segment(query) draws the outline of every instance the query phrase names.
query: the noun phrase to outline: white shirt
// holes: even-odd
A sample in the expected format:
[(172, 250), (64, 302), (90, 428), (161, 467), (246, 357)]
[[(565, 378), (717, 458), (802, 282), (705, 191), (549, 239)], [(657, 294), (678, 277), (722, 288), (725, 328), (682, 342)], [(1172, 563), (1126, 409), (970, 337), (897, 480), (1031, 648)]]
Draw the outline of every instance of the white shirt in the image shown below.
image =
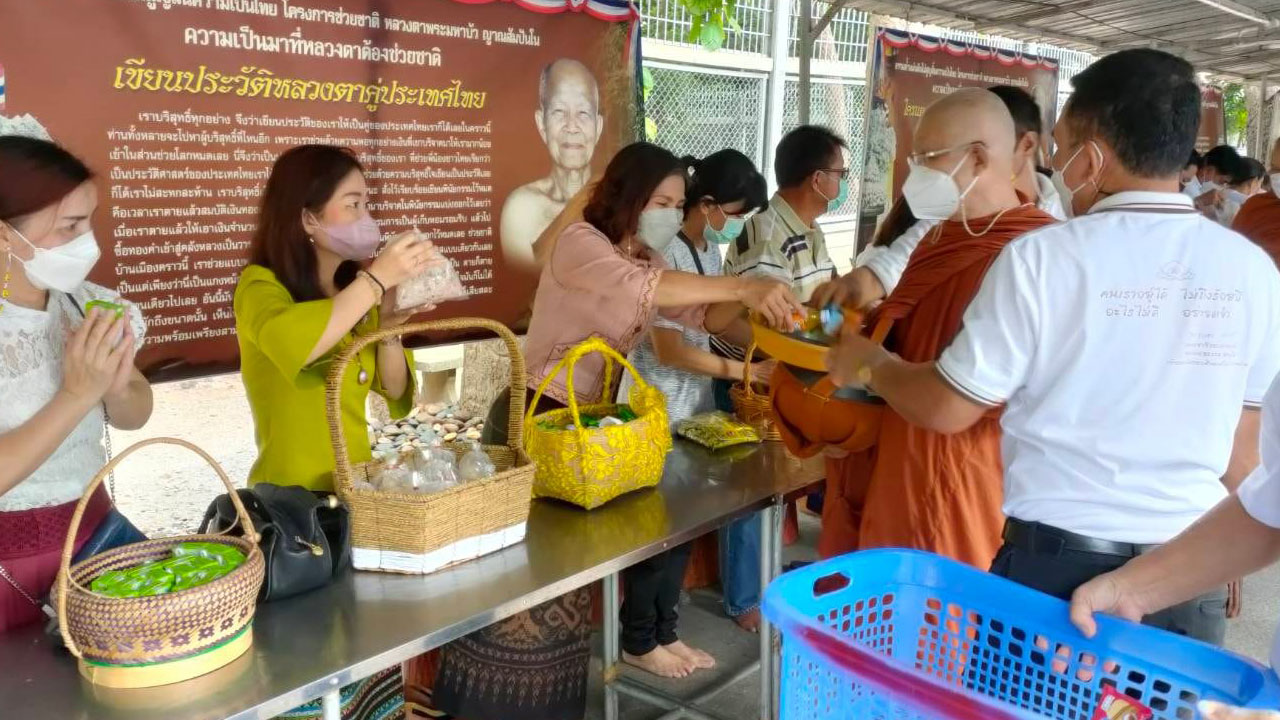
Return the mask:
[[(668, 418), (673, 427), (682, 420), (699, 413), (714, 410), (711, 376), (699, 374), (660, 364), (651, 337), (647, 333), (645, 338), (631, 353), (628, 359), (645, 380), (663, 392), (667, 401)], [(667, 245), (663, 252), (664, 259), (671, 269), (717, 277), (722, 274), (720, 249), (712, 244), (697, 253), (697, 258), (682, 236)], [(658, 316), (652, 326), (681, 332), (684, 343), (705, 351), (710, 351), (709, 335), (704, 331), (687, 327)], [(634, 383), (631, 374), (623, 371), (618, 393), (618, 402), (626, 403), (630, 390)]]
[[(1271, 527), (1280, 529), (1280, 379), (1266, 393), (1262, 408), (1260, 443), (1261, 463), (1239, 488), (1237, 494), (1247, 513), (1258, 521)], [(1273, 642), (1271, 661), (1273, 667), (1280, 668), (1280, 632)]]
[(1220, 479), (1227, 468), (1242, 406), (1257, 406), (1280, 368), (1280, 274), (1265, 252), (1241, 236), (1195, 213), (1190, 199), (1179, 193), (1125, 192), (1105, 198), (1083, 217), (1037, 230), (1014, 241), (999, 255), (965, 314), (963, 329), (938, 361), (938, 370), (955, 388), (980, 404), (1005, 406), (1002, 418), (1006, 515), (1025, 521), (1039, 522), (1087, 536), (1120, 542), (1161, 543), (1174, 537), (1227, 495)]
[[(35, 310), (0, 300), (0, 432), (9, 432), (25, 423), (51, 400), (62, 385), (63, 359), (67, 334), (80, 326), (82, 317), (76, 306), (82, 308), (88, 300), (97, 299), (121, 302), (115, 293), (91, 283), (86, 283), (70, 297), (63, 293), (51, 292), (46, 310)], [(54, 452), (28, 477), (0, 497), (0, 512), (17, 511), (56, 505), (78, 500), (91, 479), (105, 465), (103, 408), (100, 404), (88, 413)], [(137, 308), (126, 302), (139, 347), (145, 333), (145, 326)]]
[[(939, 222), (931, 220), (920, 220), (901, 235), (883, 251), (865, 259), (859, 266), (865, 266), (874, 274), (884, 287), (886, 296), (892, 293), (904, 273), (910, 257), (922, 240)], [(1037, 207), (1059, 220), (1065, 220), (1066, 216), (1059, 194), (1050, 179), (1039, 173), (1035, 173), (1038, 194)]]
[(1228, 188), (1223, 191), (1223, 199), (1222, 206), (1218, 209), (1217, 218), (1218, 222), (1228, 228), (1232, 226), (1235, 218), (1243, 204), (1247, 201), (1249, 196), (1235, 189)]

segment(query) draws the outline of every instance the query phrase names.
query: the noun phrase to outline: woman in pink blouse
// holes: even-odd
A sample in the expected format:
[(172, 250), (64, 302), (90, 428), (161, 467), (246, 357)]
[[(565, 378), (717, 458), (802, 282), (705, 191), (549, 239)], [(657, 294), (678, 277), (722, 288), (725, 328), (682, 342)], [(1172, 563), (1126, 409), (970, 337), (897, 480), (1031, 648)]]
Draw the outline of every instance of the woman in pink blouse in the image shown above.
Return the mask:
[[(712, 277), (666, 269), (660, 251), (675, 238), (682, 225), (687, 167), (671, 153), (650, 143), (636, 143), (621, 150), (611, 161), (583, 211), (584, 222), (571, 225), (561, 234), (542, 272), (527, 338), (528, 398), (566, 353), (585, 339), (598, 336), (624, 356), (638, 344), (658, 315), (720, 335), (740, 321), (745, 304), (779, 328), (790, 326), (792, 314), (803, 310), (787, 285), (769, 278)], [(465, 720), (579, 720), (585, 713), (591, 608), (590, 592), (584, 587), (454, 642), (445, 648), (434, 692), (437, 708)], [(603, 387), (603, 358), (588, 355), (574, 370), (578, 402), (595, 403), (614, 389)], [(505, 444), (508, 393), (503, 392), (490, 410), (485, 443)], [(540, 401), (537, 412), (564, 407), (568, 399), (563, 377), (555, 378)]]

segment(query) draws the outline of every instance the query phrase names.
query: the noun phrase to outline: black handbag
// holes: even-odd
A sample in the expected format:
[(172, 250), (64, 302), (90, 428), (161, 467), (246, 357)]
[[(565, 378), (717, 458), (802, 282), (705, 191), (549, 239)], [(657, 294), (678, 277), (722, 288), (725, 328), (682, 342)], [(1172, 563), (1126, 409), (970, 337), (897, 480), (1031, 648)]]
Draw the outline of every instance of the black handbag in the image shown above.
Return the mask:
[(121, 513), (113, 506), (89, 538), (74, 555), (72, 561), (73, 565), (107, 550), (113, 549), (124, 545), (146, 541), (148, 538)]
[[(323, 586), (351, 565), (349, 510), (330, 493), (317, 494), (300, 486), (281, 486), (260, 482), (251, 488), (237, 491), (260, 536), (259, 543), (265, 562), (265, 573), (259, 596), (262, 603), (294, 596)], [(223, 493), (210, 505), (200, 526), (200, 533), (225, 531), (237, 525), (237, 515), (229, 496)]]

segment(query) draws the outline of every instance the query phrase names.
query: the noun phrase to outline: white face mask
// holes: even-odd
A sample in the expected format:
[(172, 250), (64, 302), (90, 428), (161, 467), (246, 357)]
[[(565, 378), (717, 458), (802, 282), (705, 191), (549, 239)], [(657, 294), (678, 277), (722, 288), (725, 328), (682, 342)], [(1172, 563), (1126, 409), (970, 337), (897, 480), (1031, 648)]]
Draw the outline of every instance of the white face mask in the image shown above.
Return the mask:
[(968, 156), (967, 153), (949, 174), (920, 164), (911, 164), (908, 176), (903, 185), (902, 192), (913, 214), (920, 220), (945, 220), (953, 216), (960, 208), (962, 200), (977, 182), (976, 176), (962, 192), (954, 180), (954, 175), (963, 165)]
[(677, 208), (654, 208), (642, 212), (639, 219), (638, 237), (645, 245), (655, 251), (660, 252), (675, 239), (683, 224), (682, 211)]
[[(1067, 186), (1064, 176), (1073, 161), (1078, 157), (1085, 146), (1081, 145), (1072, 155), (1061, 169), (1054, 169), (1051, 180), (1061, 199), (1065, 215), (1069, 219), (1075, 216), (1072, 200), (1075, 194), (1089, 182), (1087, 181), (1073, 189)], [(1088, 141), (1094, 152), (1098, 155), (1099, 163), (1103, 160), (1101, 152), (1093, 141)]]
[(1280, 173), (1271, 173), (1269, 176), (1271, 193), (1280, 196)]
[(69, 294), (81, 286), (100, 257), (100, 249), (91, 229), (65, 244), (52, 248), (37, 247), (15, 228), (10, 229), (34, 251), (31, 260), (23, 260), (14, 255), (23, 265), (26, 276), (33, 286), (42, 290), (55, 290)]

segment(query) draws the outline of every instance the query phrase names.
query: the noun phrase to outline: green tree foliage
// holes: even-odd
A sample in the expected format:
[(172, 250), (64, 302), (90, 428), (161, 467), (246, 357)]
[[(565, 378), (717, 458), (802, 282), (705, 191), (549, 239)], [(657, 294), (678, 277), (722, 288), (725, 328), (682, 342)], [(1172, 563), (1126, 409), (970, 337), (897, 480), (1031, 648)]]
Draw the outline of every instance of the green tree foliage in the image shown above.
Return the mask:
[(723, 48), (729, 30), (740, 31), (741, 27), (735, 17), (737, 0), (680, 0), (681, 5), (689, 12), (692, 22), (686, 41), (700, 45), (711, 52)]
[(1247, 128), (1248, 114), (1244, 85), (1240, 83), (1230, 83), (1223, 87), (1223, 107), (1225, 118), (1224, 132), (1227, 143), (1238, 146), (1244, 143)]

